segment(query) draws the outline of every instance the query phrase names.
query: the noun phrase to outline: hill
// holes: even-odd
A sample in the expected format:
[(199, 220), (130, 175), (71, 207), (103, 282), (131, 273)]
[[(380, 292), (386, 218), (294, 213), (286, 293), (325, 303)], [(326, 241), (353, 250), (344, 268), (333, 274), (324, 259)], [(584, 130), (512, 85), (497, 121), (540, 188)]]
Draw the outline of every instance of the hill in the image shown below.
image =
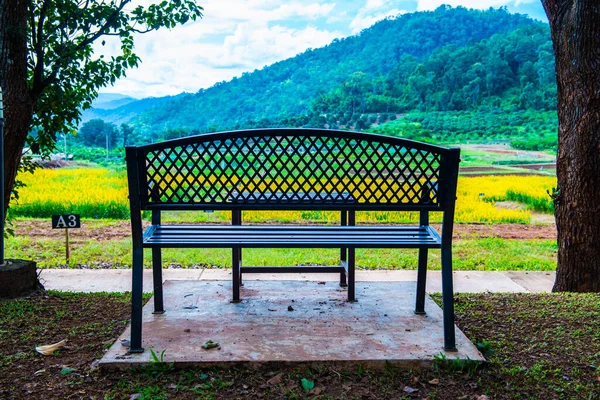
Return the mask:
[[(457, 113), (465, 112), (502, 113), (521, 113), (533, 110), (547, 111), (541, 123), (547, 124), (556, 105), (556, 84), (554, 76), (554, 58), (548, 25), (502, 9), (480, 11), (443, 6), (434, 11), (406, 14), (380, 21), (358, 35), (335, 41), (322, 48), (308, 50), (301, 54), (193, 94), (183, 94), (169, 98), (145, 99), (110, 110), (96, 110), (95, 116), (114, 123), (128, 122), (148, 141), (160, 139), (163, 131), (210, 131), (262, 126), (301, 126), (366, 129), (407, 114), (428, 112)], [(517, 125), (512, 134), (522, 133), (530, 129), (529, 125)], [(394, 122), (391, 134), (398, 134), (398, 122)], [(501, 137), (512, 137), (510, 132), (503, 129)], [(403, 126), (414, 126), (413, 121)]]

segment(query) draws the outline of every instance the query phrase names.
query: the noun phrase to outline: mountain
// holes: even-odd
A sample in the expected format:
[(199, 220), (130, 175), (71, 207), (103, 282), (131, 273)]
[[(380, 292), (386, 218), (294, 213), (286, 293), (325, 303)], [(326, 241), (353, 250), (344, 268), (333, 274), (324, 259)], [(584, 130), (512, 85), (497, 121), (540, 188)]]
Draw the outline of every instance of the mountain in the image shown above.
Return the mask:
[(93, 108), (102, 109), (113, 109), (118, 107), (132, 102), (138, 100), (126, 95), (115, 93), (100, 93), (92, 105)]
[[(147, 110), (151, 108), (185, 95), (181, 94), (182, 95), (161, 97), (157, 98), (151, 97), (138, 100), (126, 96), (108, 101), (98, 103), (95, 101), (90, 109), (83, 111), (82, 116), (82, 124), (93, 119), (101, 119), (105, 121), (117, 124), (126, 123), (130, 122)], [(100, 94), (99, 98), (104, 95)]]
[(506, 9), (472, 10), (442, 6), (434, 11), (406, 14), (381, 21), (357, 35), (333, 42), (322, 48), (309, 50), (296, 56), (192, 94), (182, 94), (176, 97), (139, 100), (111, 110), (94, 110), (95, 116), (114, 123), (128, 122), (142, 135), (153, 134), (149, 139), (158, 139), (157, 132), (172, 130), (188, 130), (209, 131), (261, 126), (310, 126), (364, 129), (409, 112), (462, 112), (482, 109), (488, 112), (515, 112), (521, 110), (554, 111), (556, 102), (556, 84), (554, 76), (554, 59), (548, 24), (517, 14), (511, 14)]

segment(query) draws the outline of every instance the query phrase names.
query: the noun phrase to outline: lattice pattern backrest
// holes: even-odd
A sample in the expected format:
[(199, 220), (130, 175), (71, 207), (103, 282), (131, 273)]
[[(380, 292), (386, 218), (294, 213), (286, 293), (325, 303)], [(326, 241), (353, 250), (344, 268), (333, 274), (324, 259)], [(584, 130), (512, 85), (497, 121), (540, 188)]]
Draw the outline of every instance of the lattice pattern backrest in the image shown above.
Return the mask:
[(279, 204), (283, 209), (291, 203), (306, 205), (324, 204), (366, 206), (376, 204), (390, 206), (429, 204), (433, 206), (439, 204), (437, 183), (440, 173), (441, 156), (439, 152), (411, 147), (410, 142), (373, 135), (342, 132), (322, 134), (318, 131), (298, 130), (287, 130), (280, 132), (239, 132), (238, 136), (211, 134), (168, 143), (145, 150), (146, 188), (142, 190), (143, 204), (186, 204), (199, 205), (254, 204), (267, 203), (276, 209)]

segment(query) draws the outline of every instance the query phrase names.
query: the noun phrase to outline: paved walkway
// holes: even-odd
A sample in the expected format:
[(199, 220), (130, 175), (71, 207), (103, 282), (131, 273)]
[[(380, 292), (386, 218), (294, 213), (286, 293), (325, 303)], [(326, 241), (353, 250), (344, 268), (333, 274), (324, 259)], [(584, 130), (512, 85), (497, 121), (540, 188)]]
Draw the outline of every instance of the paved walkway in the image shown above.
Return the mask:
[[(493, 272), (471, 271), (455, 271), (454, 276), (454, 286), (455, 292), (516, 292), (531, 293), (550, 292), (555, 279), (555, 272)], [(40, 278), (46, 289), (81, 292), (123, 292), (131, 290), (131, 270), (127, 269), (113, 270), (74, 270), (46, 269), (41, 271)], [(205, 269), (189, 270), (165, 269), (163, 273), (163, 280), (231, 280), (231, 270), (223, 269)], [(416, 271), (384, 271), (380, 270), (372, 271), (358, 270), (357, 275), (357, 281), (374, 282), (397, 281), (395, 282), (416, 281)], [(340, 278), (338, 274), (249, 274), (244, 276), (244, 280), (290, 280), (313, 281), (336, 281)], [(427, 292), (441, 292), (441, 280), (440, 271), (428, 271)], [(144, 270), (144, 291), (152, 292), (152, 270)]]

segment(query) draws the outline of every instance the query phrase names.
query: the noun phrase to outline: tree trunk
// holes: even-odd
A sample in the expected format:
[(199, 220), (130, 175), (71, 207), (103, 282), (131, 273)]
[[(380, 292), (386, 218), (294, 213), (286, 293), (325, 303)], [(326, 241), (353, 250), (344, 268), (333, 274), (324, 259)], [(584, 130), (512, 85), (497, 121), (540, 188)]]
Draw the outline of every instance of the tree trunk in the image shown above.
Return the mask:
[(4, 114), (5, 118), (4, 133), (5, 192), (5, 214), (8, 206), (28, 132), (34, 111), (35, 101), (31, 98), (27, 83), (27, 32), (28, 0), (2, 0), (0, 11), (0, 81), (4, 94)]
[(556, 222), (558, 233), (558, 256), (557, 277), (552, 291), (600, 292), (600, 8), (597, 1), (581, 0), (541, 0), (549, 19), (556, 60), (556, 70), (558, 89), (558, 110), (559, 124), (557, 166), (558, 188), (556, 199)]

